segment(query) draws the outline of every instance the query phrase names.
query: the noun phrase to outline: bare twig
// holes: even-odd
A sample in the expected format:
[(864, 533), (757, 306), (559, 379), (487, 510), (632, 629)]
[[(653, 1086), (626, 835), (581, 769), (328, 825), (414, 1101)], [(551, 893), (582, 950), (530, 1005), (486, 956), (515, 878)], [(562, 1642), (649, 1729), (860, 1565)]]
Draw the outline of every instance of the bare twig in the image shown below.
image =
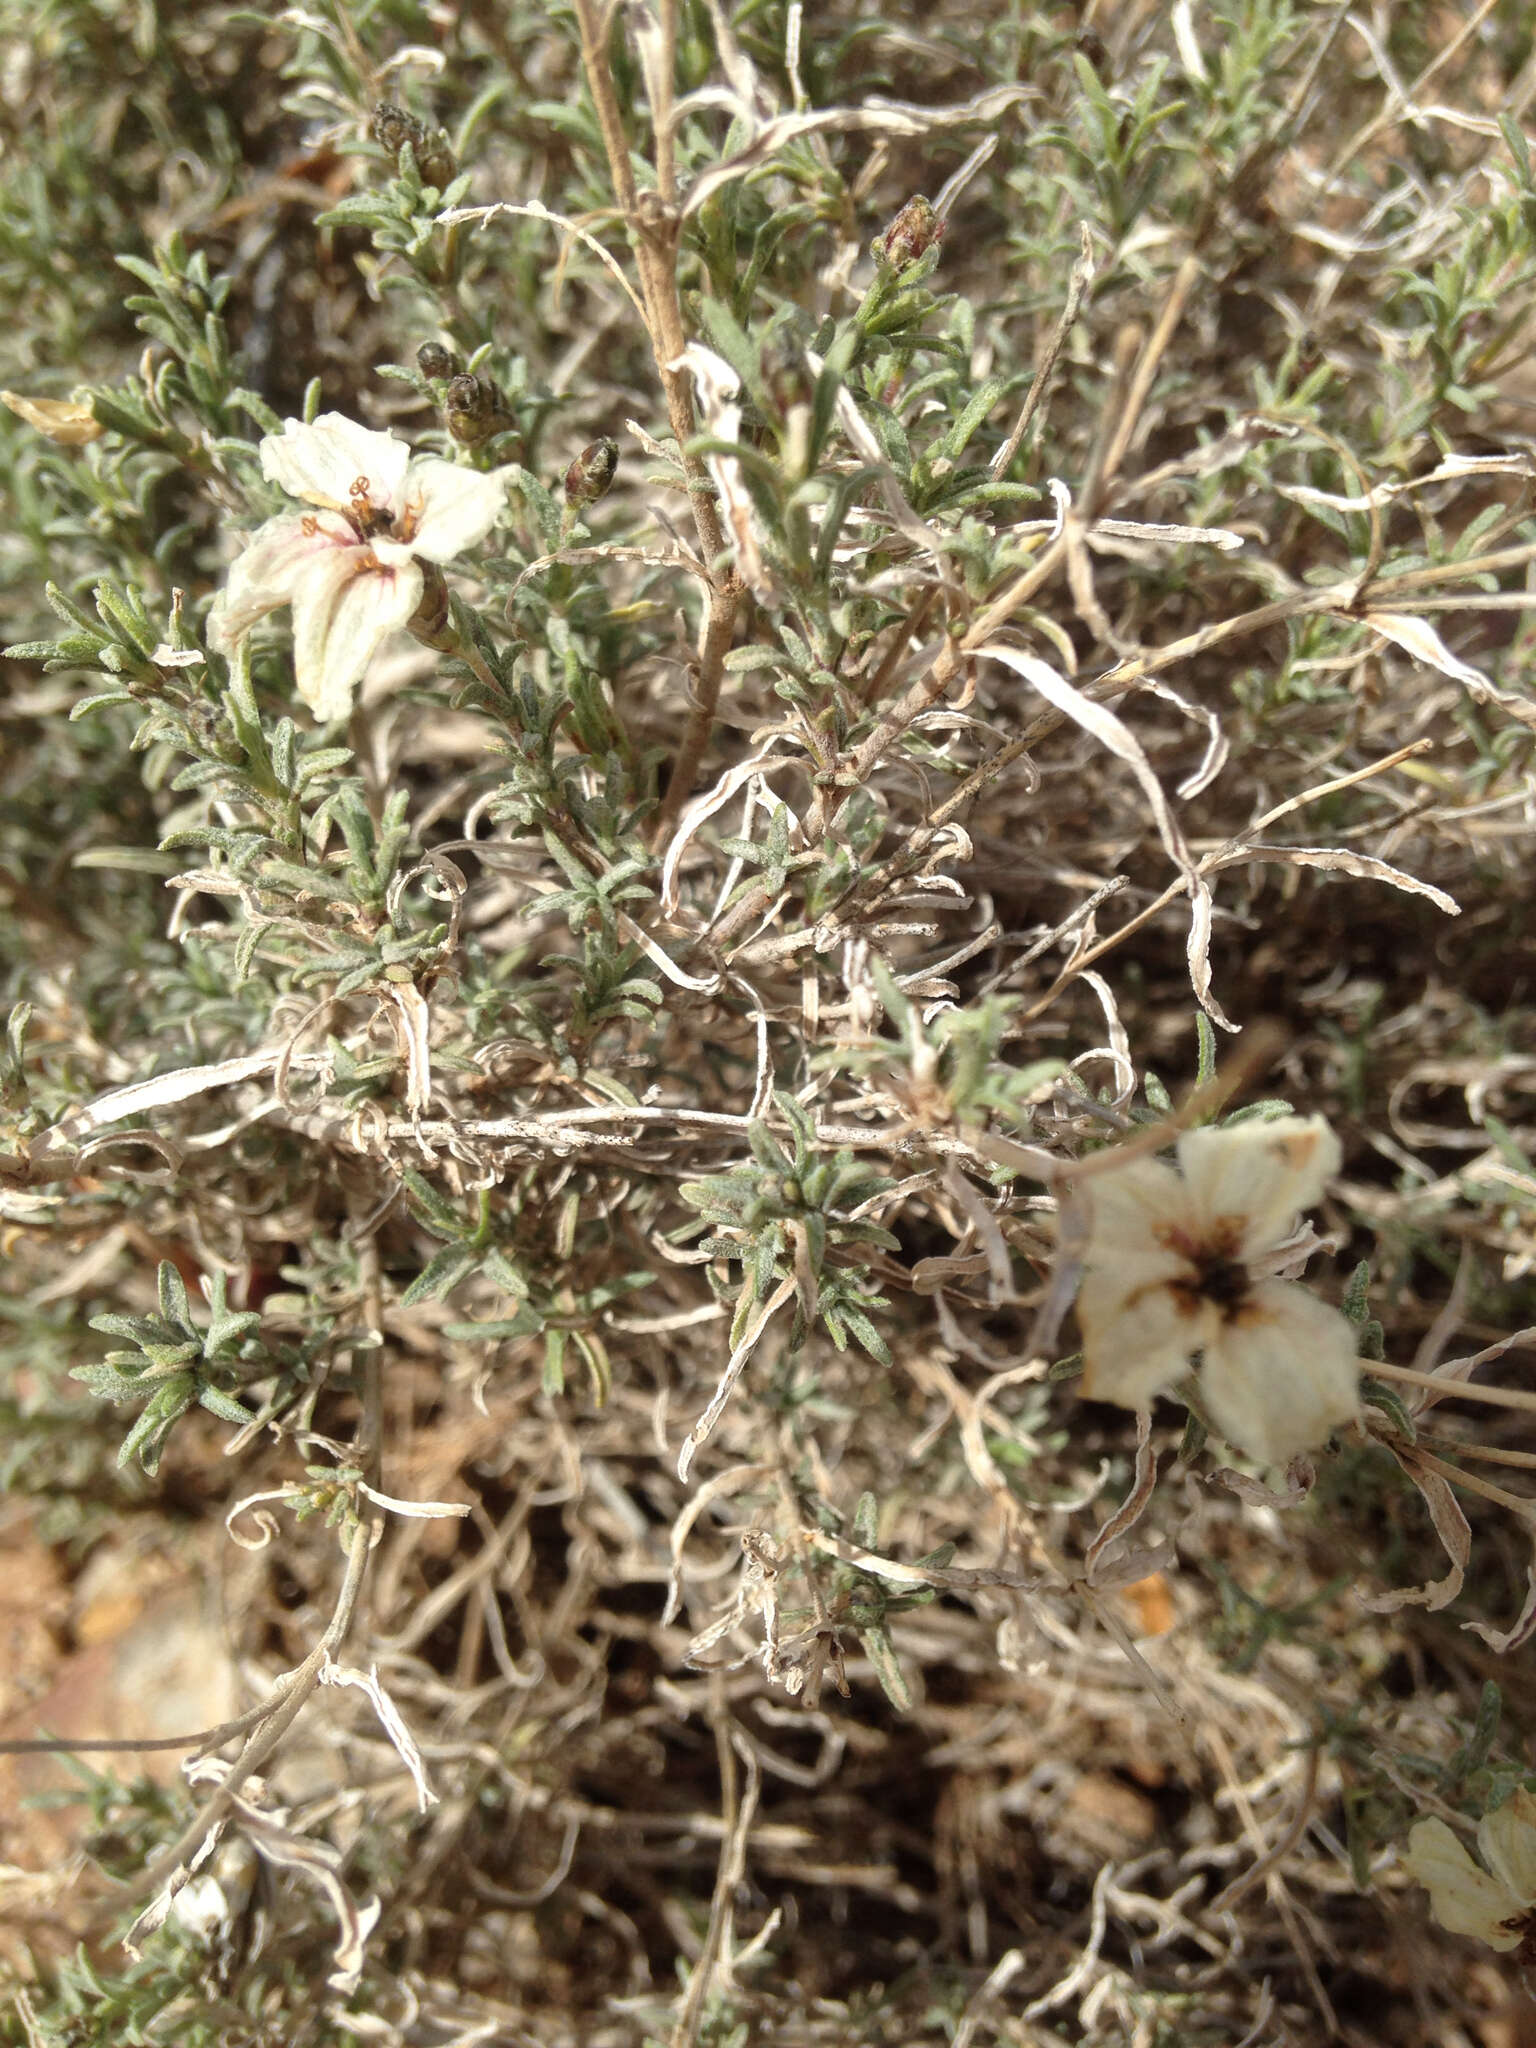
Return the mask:
[[(671, 2038), (671, 2048), (695, 2048), (711, 1993), (715, 1991), (722, 1964), (728, 1961), (735, 1894), (745, 1873), (748, 1841), (761, 1790), (761, 1772), (752, 1746), (739, 1741), (731, 1727), (725, 1689), (716, 1673), (710, 1682), (721, 1783), (724, 1830), (704, 1947), (693, 1969), (683, 2007)], [(746, 1767), (745, 1783), (741, 1784), (737, 1768), (738, 1758)]]
[(991, 459), (990, 467), (994, 478), (1006, 477), (1034, 418), (1046, 398), (1058, 357), (1075, 322), (1085, 293), (1093, 275), (1093, 248), (1087, 227), (1081, 227), (1081, 253), (1069, 276), (1067, 293), (1063, 309), (1036, 370), (1016, 421), (1007, 438)]
[(701, 556), (711, 579), (689, 711), (657, 820), (658, 836), (669, 830), (691, 789), (711, 731), (742, 586), (737, 572), (723, 560), (727, 546), (707, 466), (689, 450), (697, 427), (683, 359), (687, 343), (676, 282), (678, 219), (670, 113), (677, 21), (675, 0), (663, 7), (660, 43), (652, 76), (666, 79), (662, 105), (653, 106), (659, 189), (656, 195), (642, 195), (637, 186), (606, 48), (607, 14), (590, 0), (574, 0), (586, 74), (601, 128), (611, 176), (635, 254), (651, 348), (688, 489)]

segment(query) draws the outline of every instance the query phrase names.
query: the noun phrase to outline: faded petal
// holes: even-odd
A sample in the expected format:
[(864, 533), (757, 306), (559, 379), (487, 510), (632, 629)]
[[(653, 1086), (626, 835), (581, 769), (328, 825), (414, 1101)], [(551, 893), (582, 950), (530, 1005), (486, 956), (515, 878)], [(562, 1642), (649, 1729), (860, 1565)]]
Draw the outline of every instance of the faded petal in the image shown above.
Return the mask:
[(1508, 1951), (1520, 1946), (1521, 1932), (1506, 1930), (1501, 1923), (1517, 1915), (1523, 1906), (1498, 1880), (1479, 1869), (1468, 1852), (1446, 1823), (1433, 1817), (1416, 1823), (1409, 1833), (1409, 1845), (1401, 1860), (1412, 1877), (1430, 1891), (1431, 1911), (1438, 1922), (1450, 1932), (1475, 1936), (1497, 1950)]
[(1133, 1305), (1153, 1289), (1166, 1290), (1188, 1279), (1191, 1270), (1183, 1255), (1151, 1246), (1129, 1247), (1116, 1258), (1098, 1258), (1086, 1264), (1078, 1298), (1079, 1318), (1099, 1323), (1125, 1312), (1137, 1312)]
[[(1190, 1289), (1176, 1287), (1189, 1276), (1187, 1262), (1178, 1254), (1149, 1244), (1129, 1247), (1114, 1258), (1100, 1256), (1085, 1264), (1076, 1302), (1076, 1312), (1090, 1355), (1099, 1356), (1110, 1343), (1123, 1349), (1123, 1335), (1111, 1337), (1111, 1326), (1124, 1321), (1144, 1330), (1148, 1314), (1172, 1315), (1176, 1309), (1184, 1311), (1169, 1322), (1170, 1342), (1178, 1329), (1189, 1332), (1180, 1344), (1184, 1356), (1202, 1344), (1208, 1325), (1203, 1310)], [(1156, 1296), (1164, 1297), (1162, 1308), (1151, 1307)], [(1192, 1307), (1202, 1309), (1201, 1315), (1190, 1317)]]
[(1119, 1263), (1129, 1253), (1163, 1249), (1163, 1230), (1188, 1225), (1190, 1208), (1188, 1192), (1179, 1175), (1166, 1163), (1145, 1158), (1093, 1179), (1085, 1185), (1090, 1205), (1090, 1230), (1085, 1262), (1091, 1265)]
[(260, 445), (263, 473), (290, 495), (344, 514), (354, 501), (354, 487), (362, 482), (371, 505), (393, 516), (398, 509), (411, 456), (408, 445), (390, 434), (369, 430), (337, 413), (323, 413), (311, 425), (291, 418), (285, 422), (283, 434), (265, 436)]
[(1300, 1452), (1321, 1446), (1334, 1428), (1354, 1417), (1358, 1410), (1359, 1367), (1354, 1330), (1346, 1318), (1295, 1283), (1269, 1279), (1252, 1286), (1232, 1320), (1223, 1322), (1206, 1350), (1200, 1385), (1212, 1419), (1228, 1443), (1263, 1462), (1281, 1464)]
[(1191, 1204), (1207, 1229), (1220, 1218), (1236, 1219), (1240, 1228), (1242, 1256), (1250, 1258), (1282, 1241), (1296, 1215), (1318, 1203), (1327, 1180), (1337, 1172), (1342, 1159), (1338, 1140), (1323, 1117), (1254, 1121), (1223, 1129), (1204, 1128), (1184, 1133), (1177, 1142), (1177, 1155), (1187, 1183)]
[(436, 457), (418, 457), (412, 462), (404, 490), (399, 530), (417, 556), (438, 563), (446, 562), (479, 543), (493, 527), (506, 499), (506, 471), (478, 472)]
[(417, 551), (412, 545), (381, 536), (371, 541), (368, 545), (375, 561), (390, 569), (404, 568), (415, 559)]
[(357, 685), (379, 645), (393, 631), (405, 625), (421, 600), (422, 571), (411, 562), (396, 568), (377, 566), (370, 550), (358, 549), (312, 563), (302, 575), (293, 596), (296, 686), (300, 696), (322, 722), (348, 715)]
[[(1077, 1316), (1083, 1337), (1084, 1373), (1080, 1386), (1083, 1397), (1141, 1409), (1184, 1377), (1192, 1353), (1209, 1342), (1219, 1317), (1215, 1306), (1169, 1288), (1167, 1270), (1152, 1281), (1126, 1287), (1127, 1275), (1107, 1267), (1087, 1271), (1077, 1299)], [(1178, 1273), (1183, 1262), (1162, 1257)]]
[(1496, 1810), (1484, 1817), (1477, 1830), (1478, 1848), (1488, 1868), (1524, 1908), (1536, 1904), (1536, 1796), (1520, 1787)]
[(208, 644), (226, 656), (263, 616), (290, 601), (299, 576), (315, 557), (346, 549), (362, 553), (350, 523), (333, 513), (320, 512), (302, 515), (284, 515), (264, 522), (231, 566), (224, 588), (218, 593), (207, 619)]

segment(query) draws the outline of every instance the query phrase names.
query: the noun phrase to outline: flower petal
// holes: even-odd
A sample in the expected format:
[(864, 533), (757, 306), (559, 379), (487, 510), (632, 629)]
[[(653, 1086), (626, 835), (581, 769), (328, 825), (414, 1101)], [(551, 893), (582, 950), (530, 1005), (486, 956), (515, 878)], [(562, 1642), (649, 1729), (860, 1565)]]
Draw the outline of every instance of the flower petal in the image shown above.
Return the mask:
[[(1169, 1288), (1166, 1269), (1144, 1284), (1127, 1286), (1127, 1273), (1105, 1268), (1086, 1272), (1076, 1303), (1086, 1369), (1079, 1387), (1083, 1397), (1135, 1408), (1148, 1407), (1154, 1397), (1175, 1385), (1186, 1374), (1191, 1354), (1209, 1341), (1217, 1321), (1215, 1306)], [(1184, 1270), (1181, 1261), (1171, 1261), (1175, 1277)]]
[(405, 625), (419, 604), (423, 585), (422, 571), (412, 562), (396, 569), (376, 565), (370, 550), (360, 549), (313, 563), (301, 577), (293, 595), (296, 685), (299, 695), (321, 721), (345, 717), (351, 708), (356, 687), (378, 646), (389, 633)]
[(404, 487), (402, 512), (396, 527), (418, 556), (437, 563), (447, 562), (477, 544), (492, 529), (506, 499), (506, 471), (478, 472), (435, 457), (418, 457), (413, 461)]
[(1521, 1933), (1506, 1930), (1501, 1923), (1515, 1916), (1522, 1906), (1499, 1881), (1480, 1870), (1446, 1823), (1436, 1818), (1416, 1822), (1409, 1835), (1409, 1845), (1401, 1860), (1412, 1877), (1429, 1890), (1432, 1914), (1450, 1932), (1475, 1936), (1496, 1949), (1506, 1951), (1520, 1946)]
[(1480, 1823), (1477, 1836), (1479, 1850), (1487, 1867), (1524, 1908), (1536, 1904), (1536, 1797), (1522, 1787)]
[(1284, 1239), (1295, 1216), (1319, 1201), (1326, 1181), (1337, 1172), (1342, 1159), (1338, 1141), (1323, 1117), (1254, 1121), (1224, 1129), (1204, 1128), (1187, 1132), (1178, 1140), (1177, 1154), (1193, 1206), (1205, 1230), (1224, 1217), (1237, 1220), (1243, 1258), (1251, 1258)]
[(259, 444), (263, 473), (291, 496), (346, 514), (354, 501), (354, 486), (362, 479), (370, 504), (392, 517), (398, 509), (411, 455), (408, 445), (391, 434), (371, 431), (337, 413), (325, 413), (309, 424), (289, 418), (281, 436), (269, 435)]
[(1202, 1392), (1214, 1423), (1230, 1444), (1265, 1463), (1284, 1463), (1299, 1452), (1321, 1446), (1333, 1429), (1357, 1414), (1359, 1371), (1354, 1329), (1342, 1315), (1294, 1283), (1270, 1279), (1253, 1286), (1207, 1347), (1201, 1375)]
[(1191, 1271), (1189, 1263), (1181, 1254), (1151, 1247), (1143, 1249), (1128, 1248), (1116, 1258), (1098, 1260), (1086, 1266), (1079, 1294), (1079, 1308), (1092, 1320), (1102, 1321), (1107, 1317), (1121, 1314), (1127, 1304), (1153, 1289), (1168, 1289), (1185, 1282), (1184, 1293), (1194, 1293), (1187, 1285)]
[(227, 655), (264, 615), (290, 601), (297, 577), (315, 556), (358, 546), (351, 524), (334, 514), (321, 512), (302, 515), (283, 515), (264, 522), (231, 566), (224, 588), (218, 593), (207, 619), (207, 638), (214, 651)]
[(379, 536), (368, 543), (376, 561), (390, 569), (402, 568), (416, 560), (416, 550), (409, 544), (391, 539), (385, 536)]
[(1118, 1263), (1127, 1253), (1165, 1249), (1163, 1233), (1169, 1228), (1188, 1225), (1190, 1205), (1186, 1186), (1173, 1168), (1157, 1160), (1141, 1159), (1084, 1183), (1090, 1207), (1089, 1241), (1084, 1260), (1090, 1265)]

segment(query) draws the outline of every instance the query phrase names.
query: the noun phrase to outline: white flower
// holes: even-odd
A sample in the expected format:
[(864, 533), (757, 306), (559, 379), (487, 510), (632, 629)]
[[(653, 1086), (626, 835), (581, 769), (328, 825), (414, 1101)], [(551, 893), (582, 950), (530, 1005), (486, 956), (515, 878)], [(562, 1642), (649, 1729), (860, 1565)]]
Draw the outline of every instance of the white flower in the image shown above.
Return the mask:
[(1285, 1246), (1300, 1211), (1313, 1205), (1341, 1161), (1339, 1143), (1323, 1118), (1286, 1118), (1186, 1132), (1177, 1142), (1178, 1172), (1163, 1162), (1141, 1159), (1091, 1182), (1091, 1221), (1077, 1312), (1084, 1340), (1084, 1396), (1141, 1409), (1183, 1377), (1195, 1351), (1203, 1354), (1200, 1382), (1206, 1409), (1227, 1441), (1261, 1461), (1278, 1463), (1324, 1442), (1332, 1429), (1358, 1412), (1358, 1367), (1353, 1329), (1346, 1319), (1300, 1286), (1273, 1276), (1295, 1249)]
[(371, 431), (334, 412), (307, 424), (293, 419), (260, 443), (262, 472), (290, 495), (321, 510), (275, 516), (264, 523), (235, 562), (208, 618), (209, 644), (228, 656), (261, 617), (286, 603), (293, 608), (297, 693), (322, 722), (348, 715), (357, 684), (382, 640), (409, 621), (423, 599), (423, 562), (442, 564), (479, 542), (493, 526), (504, 499), (504, 476), (473, 471), (436, 457), (413, 456), (408, 446), (388, 433)]
[(1436, 1818), (1419, 1821), (1410, 1831), (1408, 1849), (1401, 1860), (1413, 1878), (1429, 1889), (1432, 1914), (1451, 1933), (1474, 1935), (1496, 1950), (1509, 1951), (1527, 1944), (1536, 1949), (1536, 1799), (1522, 1787), (1478, 1824), (1476, 1845), (1487, 1870), (1480, 1867), (1446, 1823)]

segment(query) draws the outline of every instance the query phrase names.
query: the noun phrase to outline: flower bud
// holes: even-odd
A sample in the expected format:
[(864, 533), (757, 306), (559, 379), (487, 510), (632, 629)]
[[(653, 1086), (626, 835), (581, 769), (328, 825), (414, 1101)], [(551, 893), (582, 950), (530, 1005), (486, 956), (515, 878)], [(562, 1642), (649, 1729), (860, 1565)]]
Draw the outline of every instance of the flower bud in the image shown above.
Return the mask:
[(435, 563), (418, 561), (423, 577), (422, 596), (415, 612), (407, 623), (406, 630), (419, 642), (438, 651), (451, 651), (457, 643), (451, 629), (451, 615), (448, 589), (441, 568)]
[(567, 503), (573, 510), (580, 511), (598, 502), (612, 486), (618, 465), (619, 450), (616, 441), (606, 435), (587, 445), (569, 466), (564, 479), (564, 490)]
[(396, 103), (384, 101), (374, 106), (369, 125), (372, 138), (399, 163), (404, 148), (409, 144), (423, 183), (441, 189), (451, 183), (457, 173), (457, 166), (445, 133), (441, 129), (429, 130), (425, 124)]
[(1103, 39), (1090, 28), (1078, 33), (1073, 46), (1075, 51), (1083, 56), (1100, 79), (1108, 79), (1111, 74), (1111, 59), (1109, 50)]
[(374, 106), (370, 117), (369, 130), (372, 137), (388, 154), (397, 155), (408, 140), (413, 147), (422, 134), (422, 124), (394, 102), (382, 101)]
[(446, 381), (458, 375), (461, 367), (459, 358), (453, 351), (434, 341), (426, 341), (418, 347), (416, 359), (418, 367), (424, 376), (435, 381)]
[(447, 385), (443, 400), (444, 419), (450, 435), (464, 446), (475, 446), (494, 432), (512, 424), (500, 392), (491, 379), (465, 373), (452, 376)]
[(0, 402), (46, 438), (60, 445), (71, 446), (83, 445), (101, 437), (105, 430), (89, 402), (65, 401), (43, 398), (33, 398), (7, 390), (0, 392)]
[(907, 201), (900, 209), (882, 236), (874, 240), (873, 249), (877, 260), (892, 272), (905, 272), (936, 246), (943, 234), (945, 224), (925, 196), (917, 195)]

